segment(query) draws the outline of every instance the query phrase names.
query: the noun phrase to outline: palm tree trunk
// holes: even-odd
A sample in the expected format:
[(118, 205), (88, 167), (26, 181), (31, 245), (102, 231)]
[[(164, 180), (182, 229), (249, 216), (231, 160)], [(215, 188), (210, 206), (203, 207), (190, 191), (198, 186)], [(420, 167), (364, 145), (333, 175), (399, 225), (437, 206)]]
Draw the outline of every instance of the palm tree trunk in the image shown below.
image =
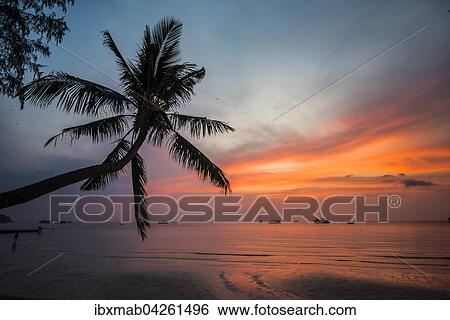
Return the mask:
[(100, 165), (95, 165), (72, 171), (49, 178), (17, 189), (1, 193), (0, 194), (0, 209), (24, 203), (61, 188), (87, 179), (91, 177), (99, 174), (108, 172), (106, 165)]
[(24, 203), (56, 190), (101, 174), (106, 174), (120, 170), (132, 160), (142, 145), (146, 138), (147, 130), (140, 130), (140, 132), (132, 146), (126, 155), (120, 160), (115, 162), (99, 164), (75, 170), (62, 174), (13, 190), (1, 193), (0, 194), (0, 209), (1, 209)]

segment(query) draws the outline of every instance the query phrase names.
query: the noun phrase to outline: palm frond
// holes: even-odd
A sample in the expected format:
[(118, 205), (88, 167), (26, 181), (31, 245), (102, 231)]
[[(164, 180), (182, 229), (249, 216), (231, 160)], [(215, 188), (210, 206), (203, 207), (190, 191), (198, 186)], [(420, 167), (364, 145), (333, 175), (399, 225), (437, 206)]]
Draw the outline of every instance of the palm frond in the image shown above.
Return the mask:
[[(112, 181), (118, 179), (118, 173), (121, 171), (123, 172), (126, 169), (121, 169), (123, 170), (113, 172), (105, 174), (102, 174), (92, 177), (85, 181), (80, 188), (82, 190), (98, 190), (103, 189)], [(127, 140), (121, 139), (114, 149), (109, 153), (103, 163), (113, 162), (117, 162), (127, 154), (131, 147), (131, 143)]]
[(156, 58), (157, 54), (157, 50), (156, 46), (153, 42), (150, 28), (147, 24), (141, 44), (139, 48), (135, 62), (136, 68), (133, 70), (140, 84), (141, 93), (143, 94), (151, 86), (153, 82), (154, 66), (154, 62)]
[(229, 181), (226, 177), (224, 172), (191, 143), (177, 132), (173, 132), (171, 137), (167, 140), (169, 151), (175, 161), (176, 161), (185, 168), (193, 170), (197, 172), (200, 179), (204, 181), (207, 179), (214, 185), (222, 189), (225, 193), (231, 192), (231, 187)]
[(111, 89), (96, 83), (73, 76), (63, 72), (58, 72), (35, 80), (24, 86), (19, 94), (23, 95), (24, 99), (32, 103), (41, 107), (48, 107), (52, 102), (56, 101), (57, 107), (68, 113), (83, 114), (91, 116), (96, 116), (101, 113), (106, 114), (114, 114), (123, 113), (127, 107), (132, 105), (131, 101), (121, 94)]
[[(156, 87), (160, 83), (162, 78), (166, 73), (167, 68), (171, 67), (179, 61), (178, 57), (180, 53), (179, 46), (179, 41), (181, 36), (182, 26), (181, 22), (172, 18), (164, 18), (152, 28), (146, 26), (143, 39), (140, 46), (135, 63), (137, 67), (133, 70), (140, 83), (141, 89), (143, 89), (142, 95), (145, 95), (144, 92), (153, 92), (152, 88)], [(150, 98), (148, 95), (146, 99)]]
[(116, 60), (120, 73), (120, 79), (123, 86), (125, 90), (132, 96), (139, 87), (139, 82), (135, 74), (136, 68), (131, 61), (127, 61), (123, 56), (117, 46), (112, 36), (108, 30), (102, 31), (103, 37), (103, 44), (107, 47), (115, 54)]
[(71, 139), (71, 142), (80, 138), (80, 137), (87, 136), (91, 137), (93, 143), (97, 143), (104, 140), (119, 136), (123, 134), (128, 125), (127, 117), (134, 117), (131, 115), (118, 115), (95, 121), (85, 124), (77, 126), (66, 128), (61, 131), (62, 132), (52, 137), (45, 143), (44, 147), (48, 146), (52, 141), (56, 147), (57, 139), (63, 139), (65, 135), (69, 135)]
[(154, 72), (153, 77), (158, 78), (158, 73), (163, 73), (164, 69), (178, 62), (180, 53), (179, 45), (182, 32), (182, 25), (181, 21), (173, 18), (164, 18), (154, 26), (152, 34), (152, 42), (156, 45), (157, 54), (155, 58), (153, 72)]
[(173, 70), (168, 70), (164, 78), (160, 82), (160, 86), (158, 89), (159, 96), (161, 100), (165, 101), (166, 105), (174, 109), (180, 107), (191, 99), (194, 94), (194, 86), (199, 83), (205, 76), (206, 72), (205, 68), (199, 68), (194, 64), (187, 64), (178, 65), (171, 68)]
[(171, 129), (157, 128), (153, 128), (149, 130), (147, 141), (157, 147), (161, 147), (163, 143), (170, 134), (172, 131)]
[(131, 160), (131, 166), (132, 182), (134, 198), (134, 210), (135, 218), (139, 234), (143, 240), (147, 238), (147, 234), (146, 232), (150, 225), (149, 219), (149, 215), (147, 209), (147, 205), (145, 197), (148, 195), (145, 189), (145, 183), (147, 183), (147, 177), (144, 159), (138, 154)]
[(209, 135), (223, 134), (229, 132), (233, 132), (236, 130), (230, 126), (226, 123), (221, 121), (208, 119), (209, 118), (181, 114), (177, 113), (170, 113), (168, 115), (172, 123), (172, 125), (175, 130), (179, 130), (188, 129), (192, 137), (199, 138)]

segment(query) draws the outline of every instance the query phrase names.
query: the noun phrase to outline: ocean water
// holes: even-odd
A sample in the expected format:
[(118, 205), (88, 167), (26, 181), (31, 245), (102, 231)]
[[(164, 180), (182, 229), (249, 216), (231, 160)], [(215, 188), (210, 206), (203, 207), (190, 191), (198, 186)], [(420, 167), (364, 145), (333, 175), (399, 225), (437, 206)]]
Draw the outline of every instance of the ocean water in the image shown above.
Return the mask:
[(330, 224), (326, 225), (304, 224), (191, 224), (152, 225), (148, 240), (142, 242), (133, 225), (116, 224), (90, 225), (75, 223), (62, 225), (44, 225), (55, 230), (44, 230), (40, 233), (21, 234), (16, 242), (12, 234), (0, 234), (0, 298), (88, 299), (115, 299), (119, 298), (148, 299), (317, 299), (433, 299), (450, 298), (450, 225), (446, 223), (401, 223), (379, 224)]

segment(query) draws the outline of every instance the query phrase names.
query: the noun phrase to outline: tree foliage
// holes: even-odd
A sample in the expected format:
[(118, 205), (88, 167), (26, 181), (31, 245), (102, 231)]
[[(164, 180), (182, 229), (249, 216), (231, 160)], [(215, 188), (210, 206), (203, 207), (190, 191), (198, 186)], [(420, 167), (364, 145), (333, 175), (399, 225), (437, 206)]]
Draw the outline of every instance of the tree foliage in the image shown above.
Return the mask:
[[(147, 208), (145, 202), (146, 191), (145, 186), (149, 181), (144, 160), (137, 152), (145, 141), (157, 147), (166, 147), (174, 160), (184, 167), (195, 172), (202, 181), (208, 181), (226, 193), (231, 191), (230, 183), (222, 170), (180, 133), (185, 131), (193, 138), (201, 138), (211, 135), (224, 134), (235, 130), (224, 122), (203, 117), (180, 114), (177, 110), (186, 104), (194, 93), (194, 86), (202, 80), (205, 75), (205, 69), (193, 64), (180, 62), (179, 44), (181, 36), (182, 25), (180, 21), (172, 18), (164, 18), (153, 27), (146, 26), (143, 39), (134, 60), (128, 60), (123, 57), (109, 32), (103, 32), (104, 43), (114, 54), (120, 74), (121, 93), (96, 83), (61, 72), (57, 72), (37, 79), (24, 86), (20, 91), (26, 101), (42, 108), (52, 105), (68, 113), (96, 116), (104, 115), (108, 117), (85, 124), (64, 129), (58, 134), (50, 138), (45, 145), (57, 142), (67, 136), (73, 141), (87, 136), (95, 143), (111, 140), (115, 145), (102, 164), (96, 167), (97, 173), (87, 176), (81, 175), (79, 181), (86, 181), (81, 185), (81, 190), (96, 190), (104, 188), (117, 178), (119, 172), (131, 168), (131, 179), (134, 196), (136, 200), (135, 217), (139, 233), (144, 239), (149, 225)], [(47, 188), (49, 184), (63, 184), (65, 176), (61, 175), (33, 186), (31, 193)], [(78, 172), (70, 172), (70, 180), (72, 184)], [(26, 187), (16, 192), (30, 192)], [(7, 196), (14, 197), (14, 192), (10, 192)]]
[[(49, 43), (53, 41), (59, 44), (68, 30), (64, 15), (67, 11), (67, 7), (74, 4), (74, 0), (0, 0), (0, 91), (5, 95), (14, 97), (22, 86), (25, 77), (28, 71), (35, 78), (41, 75), (41, 65), (38, 61), (39, 56), (49, 57), (50, 53)], [(21, 97), (22, 107), (23, 105), (23, 98)]]

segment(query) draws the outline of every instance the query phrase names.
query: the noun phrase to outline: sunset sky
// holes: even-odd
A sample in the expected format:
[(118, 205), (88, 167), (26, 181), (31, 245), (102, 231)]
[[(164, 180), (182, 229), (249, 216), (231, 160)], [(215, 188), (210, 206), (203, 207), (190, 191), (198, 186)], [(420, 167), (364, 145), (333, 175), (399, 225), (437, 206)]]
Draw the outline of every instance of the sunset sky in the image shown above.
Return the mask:
[[(92, 2), (79, 0), (68, 12), (67, 20), (70, 30), (61, 45), (112, 77), (118, 79), (113, 56), (102, 44), (101, 30), (109, 29), (125, 56), (133, 57), (146, 24), (152, 25), (164, 16), (174, 16), (183, 20), (182, 59), (206, 67), (206, 77), (197, 88), (195, 97), (182, 111), (187, 114), (205, 116), (226, 121), (237, 130), (234, 134), (192, 141), (228, 174), (234, 193), (250, 195), (266, 194), (278, 199), (290, 194), (307, 194), (322, 197), (334, 194), (400, 194), (403, 198), (403, 206), (394, 218), (400, 220), (441, 220), (450, 215), (450, 19), (448, 1), (300, 1), (167, 1), (155, 3), (147, 1), (125, 1)], [(71, 146), (69, 139), (55, 148), (42, 149), (44, 142), (63, 128), (83, 123), (90, 119), (65, 114), (52, 108), (42, 111), (28, 104), (23, 111), (18, 110), (18, 102), (0, 97), (0, 167), (1, 173), (0, 190), (4, 191), (53, 175), (101, 161), (112, 145), (93, 145), (84, 140)], [(146, 159), (151, 182), (147, 187), (150, 194), (214, 193), (218, 191), (171, 161), (166, 151), (146, 146), (142, 152)], [(48, 66), (44, 71), (60, 70), (118, 89), (118, 84), (61, 49), (53, 46), (52, 56), (43, 62)], [(428, 26), (420, 32), (274, 122), (275, 117), (416, 30)], [(48, 199), (44, 197), (30, 203), (5, 210), (5, 214), (21, 211), (24, 217), (45, 217)], [(103, 193), (130, 194), (129, 177), (125, 176)], [(77, 186), (71, 186), (58, 193), (78, 193)]]

